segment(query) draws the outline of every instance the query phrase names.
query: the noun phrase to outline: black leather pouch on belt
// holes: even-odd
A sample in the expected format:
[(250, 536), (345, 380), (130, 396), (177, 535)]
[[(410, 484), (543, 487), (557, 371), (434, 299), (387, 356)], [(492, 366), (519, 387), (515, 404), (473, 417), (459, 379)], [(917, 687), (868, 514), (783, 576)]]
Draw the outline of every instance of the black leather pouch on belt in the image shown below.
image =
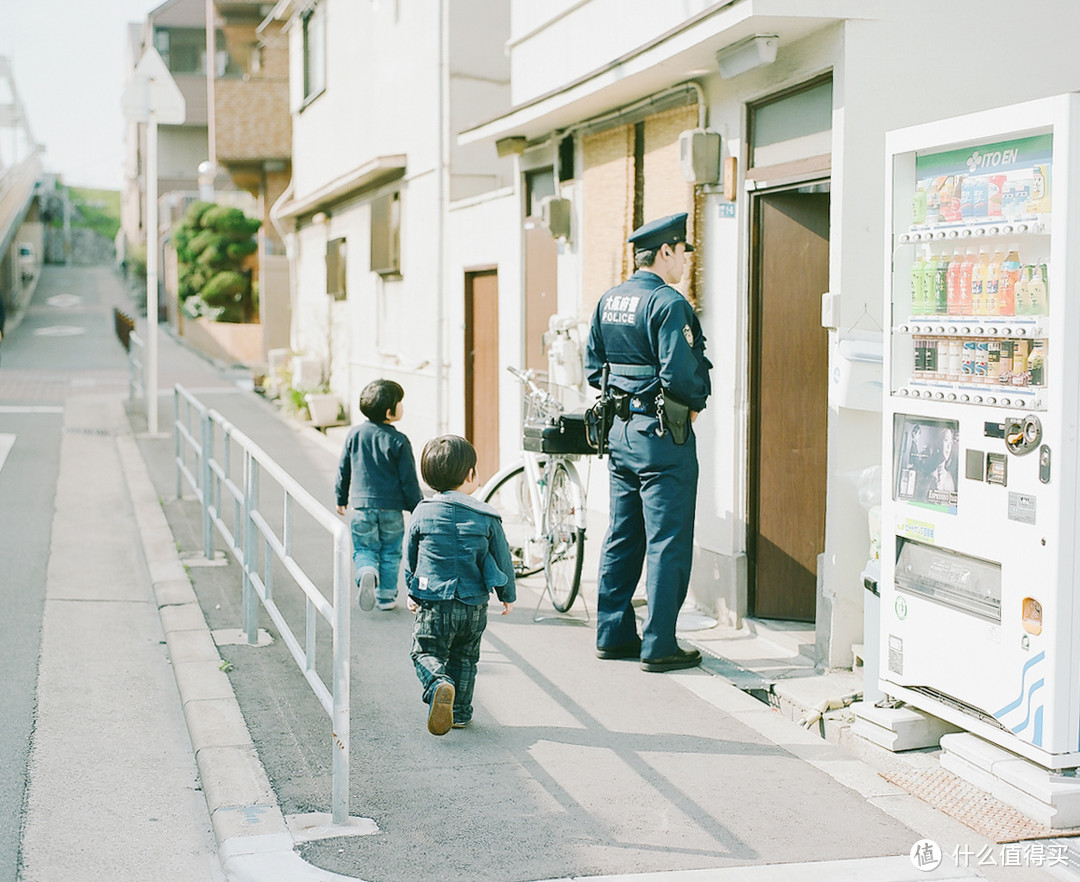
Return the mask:
[(690, 429), (690, 406), (679, 401), (667, 390), (663, 390), (657, 394), (657, 408), (658, 416), (665, 430), (671, 434), (673, 442), (678, 445), (686, 444)]

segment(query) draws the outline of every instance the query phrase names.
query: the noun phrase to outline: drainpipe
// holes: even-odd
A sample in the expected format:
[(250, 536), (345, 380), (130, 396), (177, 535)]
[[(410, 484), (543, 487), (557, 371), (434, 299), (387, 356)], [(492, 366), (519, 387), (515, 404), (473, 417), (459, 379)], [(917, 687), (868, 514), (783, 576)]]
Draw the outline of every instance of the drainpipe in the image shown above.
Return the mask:
[(437, 244), (436, 321), (435, 383), (436, 389), (436, 430), (440, 435), (445, 433), (447, 422), (444, 391), (445, 379), (445, 306), (444, 301), (446, 294), (446, 215), (448, 196), (449, 152), (449, 39), (448, 0), (439, 0), (438, 31), (439, 46), (438, 142)]

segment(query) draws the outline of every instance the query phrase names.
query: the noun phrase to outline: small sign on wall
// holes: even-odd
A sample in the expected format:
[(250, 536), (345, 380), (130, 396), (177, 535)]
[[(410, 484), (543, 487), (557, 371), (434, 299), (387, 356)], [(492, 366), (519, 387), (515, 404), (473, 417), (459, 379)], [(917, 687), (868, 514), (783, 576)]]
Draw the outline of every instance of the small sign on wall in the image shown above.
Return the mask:
[(733, 202), (722, 202), (718, 204), (718, 218), (736, 218), (736, 204)]

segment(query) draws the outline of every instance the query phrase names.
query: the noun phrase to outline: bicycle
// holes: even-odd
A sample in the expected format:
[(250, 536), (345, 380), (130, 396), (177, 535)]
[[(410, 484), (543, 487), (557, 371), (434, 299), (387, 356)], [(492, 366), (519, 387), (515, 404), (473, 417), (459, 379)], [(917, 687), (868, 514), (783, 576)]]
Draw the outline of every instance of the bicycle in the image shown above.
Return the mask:
[(481, 490), (480, 497), (500, 512), (514, 562), (515, 576), (524, 577), (544, 571), (545, 590), (556, 610), (561, 613), (569, 612), (578, 596), (583, 562), (586, 521), (586, 494), (574, 462), (579, 456), (596, 452), (587, 443), (580, 414), (566, 413), (564, 406), (556, 397), (536, 384), (533, 372), (507, 368), (524, 385), (526, 408), (523, 430), (523, 459), (500, 471)]

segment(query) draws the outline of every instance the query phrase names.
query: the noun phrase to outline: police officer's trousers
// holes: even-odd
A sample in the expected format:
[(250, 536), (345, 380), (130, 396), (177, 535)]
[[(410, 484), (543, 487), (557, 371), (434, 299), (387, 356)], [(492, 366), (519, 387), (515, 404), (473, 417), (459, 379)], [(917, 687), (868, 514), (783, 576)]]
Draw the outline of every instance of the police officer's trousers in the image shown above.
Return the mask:
[(642, 634), (641, 658), (658, 659), (671, 655), (678, 649), (675, 637), (676, 620), (687, 593), (691, 566), (698, 469), (695, 435), (691, 429), (685, 445), (675, 445), (670, 435), (656, 436), (658, 422), (655, 416), (633, 414), (628, 421), (616, 419), (609, 436), (610, 524), (601, 553), (598, 587), (597, 647), (610, 648), (633, 643), (637, 635), (635, 617), (631, 601), (644, 564), (646, 569), (647, 614)]

